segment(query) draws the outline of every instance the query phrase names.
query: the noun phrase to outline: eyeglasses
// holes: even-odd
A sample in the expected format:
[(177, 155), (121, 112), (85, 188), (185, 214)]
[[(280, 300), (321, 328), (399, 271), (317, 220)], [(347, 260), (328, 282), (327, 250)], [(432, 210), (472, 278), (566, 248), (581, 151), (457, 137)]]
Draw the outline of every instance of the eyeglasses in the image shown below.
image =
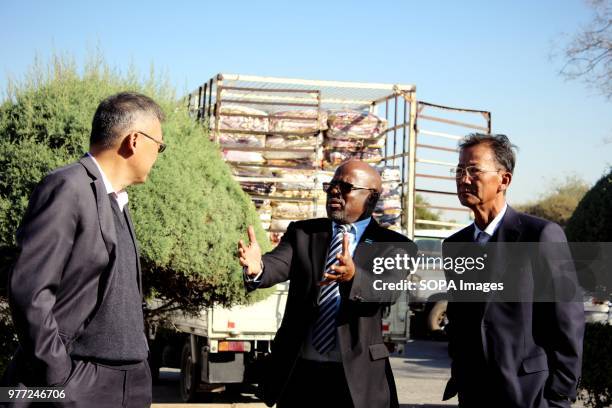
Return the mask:
[(356, 186), (350, 183), (342, 181), (334, 181), (330, 182), (323, 182), (323, 191), (329, 194), (331, 193), (333, 189), (337, 187), (341, 193), (341, 194), (345, 195), (349, 194), (352, 190), (364, 190), (377, 191), (377, 189), (364, 187)]
[(450, 170), (451, 176), (453, 176), (457, 179), (462, 179), (466, 174), (468, 178), (472, 178), (479, 177), (482, 173), (494, 172), (496, 173), (500, 171), (500, 169), (494, 170), (483, 170), (476, 166), (468, 166), (466, 167), (455, 167)]
[(159, 145), (158, 148), (158, 153), (162, 153), (166, 148), (168, 146), (164, 143), (150, 136), (143, 132), (139, 131), (135, 132), (141, 134), (144, 136), (150, 139)]

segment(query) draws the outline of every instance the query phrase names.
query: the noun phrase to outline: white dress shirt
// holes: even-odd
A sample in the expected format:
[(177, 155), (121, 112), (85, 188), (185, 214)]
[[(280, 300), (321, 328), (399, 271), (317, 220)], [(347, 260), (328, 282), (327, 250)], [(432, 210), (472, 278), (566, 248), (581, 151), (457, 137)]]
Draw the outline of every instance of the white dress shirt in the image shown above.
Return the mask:
[(118, 192), (115, 191), (111, 183), (106, 176), (103, 170), (95, 158), (92, 154), (88, 152), (87, 154), (92, 160), (97, 167), (101, 174), (104, 185), (105, 185), (106, 193), (110, 195), (115, 198), (120, 209), (122, 212), (128, 201), (128, 194), (125, 189)]

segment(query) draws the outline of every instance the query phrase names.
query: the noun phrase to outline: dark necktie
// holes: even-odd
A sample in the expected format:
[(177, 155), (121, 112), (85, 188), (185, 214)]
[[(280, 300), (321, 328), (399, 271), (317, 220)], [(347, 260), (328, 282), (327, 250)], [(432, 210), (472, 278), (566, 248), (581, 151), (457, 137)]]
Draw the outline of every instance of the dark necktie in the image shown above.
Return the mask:
[(480, 231), (477, 236), (476, 241), (479, 245), (484, 245), (488, 242), (491, 237), (489, 234), (483, 231)]

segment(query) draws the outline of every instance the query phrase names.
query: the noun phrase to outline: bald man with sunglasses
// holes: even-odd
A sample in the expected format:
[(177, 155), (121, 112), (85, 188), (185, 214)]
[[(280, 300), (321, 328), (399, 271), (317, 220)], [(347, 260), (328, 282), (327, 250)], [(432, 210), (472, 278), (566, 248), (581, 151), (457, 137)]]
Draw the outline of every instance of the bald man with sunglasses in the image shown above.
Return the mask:
[(328, 218), (300, 221), (291, 223), (278, 246), (263, 257), (252, 227), (248, 228), (249, 244), (239, 242), (239, 258), (245, 272), (245, 283), (248, 290), (269, 287), (281, 282), (290, 281), (290, 290), (284, 317), (273, 344), (272, 353), (262, 386), (263, 399), (269, 407), (276, 403), (278, 407), (333, 407), (382, 408), (398, 406), (397, 394), (388, 358), (390, 354), (383, 342), (381, 327), (382, 309), (399, 296), (399, 291), (389, 294), (385, 300), (371, 297), (373, 280), (377, 278), (367, 263), (378, 252), (384, 252), (390, 248), (404, 246), (414, 256), (416, 249), (405, 236), (381, 227), (371, 216), (381, 192), (381, 180), (378, 172), (365, 162), (351, 159), (338, 167), (330, 183), (324, 183), (323, 188), (327, 195), (326, 207)]

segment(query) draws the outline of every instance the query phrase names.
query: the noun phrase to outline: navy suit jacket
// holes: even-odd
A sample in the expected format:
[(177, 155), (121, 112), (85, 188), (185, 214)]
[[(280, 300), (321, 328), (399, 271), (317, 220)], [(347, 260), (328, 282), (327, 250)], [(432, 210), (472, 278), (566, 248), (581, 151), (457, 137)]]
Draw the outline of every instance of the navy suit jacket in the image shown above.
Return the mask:
[[(574, 267), (563, 261), (571, 258), (564, 231), (555, 223), (515, 211), (509, 206), (499, 227), (489, 242), (536, 243), (535, 247), (555, 249), (538, 251), (536, 255), (514, 256), (510, 260), (508, 254), (497, 254), (489, 271), (494, 274), (504, 270), (506, 283), (514, 284), (520, 301), (504, 301), (460, 302), (455, 298), (461, 294), (449, 290), (450, 300), (447, 312), (448, 319), (449, 353), (452, 359), (452, 376), (447, 385), (444, 398), (448, 399), (458, 393), (472, 403), (480, 404), (493, 403), (493, 406), (525, 408), (532, 407), (565, 406), (550, 402), (547, 397), (554, 393), (574, 398), (580, 373), (584, 330), (584, 310)], [(544, 281), (568, 283), (578, 291), (573, 301), (538, 301), (534, 289), (544, 277)], [(457, 251), (458, 243), (474, 241), (474, 226), (470, 225), (444, 241), (443, 252), (445, 257)], [(458, 279), (454, 270), (446, 270), (447, 279)]]

